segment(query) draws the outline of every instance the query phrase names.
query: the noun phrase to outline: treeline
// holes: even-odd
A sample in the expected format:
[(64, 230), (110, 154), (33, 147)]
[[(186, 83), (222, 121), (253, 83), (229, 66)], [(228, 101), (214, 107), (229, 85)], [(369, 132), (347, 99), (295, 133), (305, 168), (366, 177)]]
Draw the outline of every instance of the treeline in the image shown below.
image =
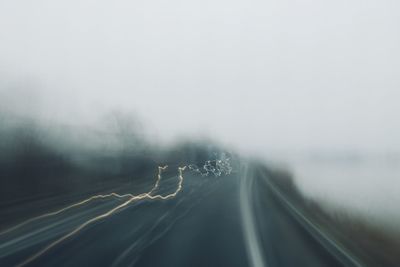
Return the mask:
[(158, 165), (166, 164), (177, 165), (206, 160), (212, 151), (216, 150), (216, 146), (205, 145), (200, 142), (183, 142), (167, 148), (155, 145), (147, 140), (140, 128), (135, 126), (129, 119), (118, 117), (117, 126), (96, 128), (75, 127), (63, 125), (41, 123), (33, 120), (7, 117), (0, 119), (0, 208), (9, 205), (34, 199), (71, 194), (79, 192), (100, 192), (119, 184), (129, 183), (141, 183), (151, 175), (153, 175)]

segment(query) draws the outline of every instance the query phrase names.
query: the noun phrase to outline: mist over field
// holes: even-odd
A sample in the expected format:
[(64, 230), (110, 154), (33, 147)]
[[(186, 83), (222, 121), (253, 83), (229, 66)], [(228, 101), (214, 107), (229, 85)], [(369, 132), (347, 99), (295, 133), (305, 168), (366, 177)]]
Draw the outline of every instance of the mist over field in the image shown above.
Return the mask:
[(397, 205), (400, 201), (398, 191), (398, 178), (400, 175), (400, 168), (399, 170), (400, 159), (398, 154), (390, 155), (373, 154), (360, 156), (356, 159), (312, 159), (308, 158), (300, 160), (291, 161), (290, 168), (295, 177), (296, 183), (304, 194), (317, 201), (326, 208), (333, 214), (337, 214), (344, 213), (361, 219), (382, 229), (388, 230), (400, 233), (398, 226), (400, 220), (400, 216)]
[(162, 1), (131, 2), (87, 1), (54, 2), (53, 1), (3, 1), (0, 5), (1, 59), (0, 63), (1, 97), (8, 107), (50, 119), (81, 123), (90, 120), (113, 109), (133, 112), (160, 138), (169, 140), (181, 134), (211, 135), (248, 151), (268, 156), (271, 150), (306, 151), (316, 149), (370, 152), (400, 150), (400, 124), (396, 115), (400, 110), (397, 100), (400, 96), (398, 75), (400, 58), (397, 9), (400, 5), (394, 1), (308, 1), (292, 3), (279, 1), (204, 1), (200, 2)]

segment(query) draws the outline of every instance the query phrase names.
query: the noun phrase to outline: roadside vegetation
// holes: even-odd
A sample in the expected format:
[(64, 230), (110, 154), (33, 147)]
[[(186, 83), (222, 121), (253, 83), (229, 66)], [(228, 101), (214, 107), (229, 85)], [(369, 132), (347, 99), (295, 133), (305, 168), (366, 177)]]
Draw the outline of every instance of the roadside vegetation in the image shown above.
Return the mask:
[(387, 267), (400, 265), (400, 234), (389, 231), (382, 227), (380, 228), (357, 216), (346, 212), (331, 212), (317, 202), (316, 200), (308, 198), (301, 193), (295, 183), (292, 175), (287, 171), (280, 169), (266, 169), (272, 181), (291, 201), (299, 210), (323, 230), (344, 246), (363, 262), (370, 266), (378, 266)]

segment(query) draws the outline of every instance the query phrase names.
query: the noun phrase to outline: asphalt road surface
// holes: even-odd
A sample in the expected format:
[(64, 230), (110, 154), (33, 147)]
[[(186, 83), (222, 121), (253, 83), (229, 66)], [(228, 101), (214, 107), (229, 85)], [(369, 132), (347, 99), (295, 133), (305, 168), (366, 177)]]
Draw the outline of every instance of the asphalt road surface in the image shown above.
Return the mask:
[[(89, 220), (106, 212), (123, 203), (127, 199), (97, 199), (59, 214), (36, 220), (10, 232), (0, 234), (0, 266), (17, 266), (22, 263), (26, 266), (159, 266), (185, 267), (190, 266), (224, 266), (235, 267), (254, 266), (258, 267), (269, 266), (363, 266), (354, 257), (304, 217), (270, 181), (262, 169), (252, 164), (244, 164), (230, 175), (218, 177), (203, 177), (189, 171), (184, 172), (183, 189), (173, 198), (166, 200), (141, 200), (135, 201), (107, 217), (89, 224), (76, 233), (44, 251), (44, 249)], [(167, 194), (176, 190), (179, 178), (175, 175), (163, 180), (158, 193)], [(44, 252), (33, 258), (40, 251)]]

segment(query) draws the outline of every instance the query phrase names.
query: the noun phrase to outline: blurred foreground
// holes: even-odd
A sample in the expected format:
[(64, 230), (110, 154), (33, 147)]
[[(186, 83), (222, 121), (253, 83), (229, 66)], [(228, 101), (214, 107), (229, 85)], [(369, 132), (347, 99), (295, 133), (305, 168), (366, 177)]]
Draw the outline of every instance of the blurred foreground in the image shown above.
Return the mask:
[[(244, 159), (211, 142), (184, 142), (168, 147), (157, 146), (145, 140), (124, 120), (118, 120), (118, 132), (62, 127), (46, 127), (27, 120), (9, 120), (1, 130), (0, 201), (0, 266), (241, 266), (396, 266), (400, 261), (399, 243), (390, 234), (352, 217), (332, 216), (317, 203), (306, 198), (299, 192), (289, 173), (255, 160)], [(118, 197), (96, 198), (67, 209), (70, 205), (99, 194), (114, 196)], [(227, 161), (233, 167), (222, 171), (220, 161)], [(130, 195), (143, 196), (125, 204)], [(171, 197), (150, 198), (145, 193)], [(51, 215), (32, 220), (28, 219), (47, 213)], [(170, 165), (161, 174), (159, 166)]]

